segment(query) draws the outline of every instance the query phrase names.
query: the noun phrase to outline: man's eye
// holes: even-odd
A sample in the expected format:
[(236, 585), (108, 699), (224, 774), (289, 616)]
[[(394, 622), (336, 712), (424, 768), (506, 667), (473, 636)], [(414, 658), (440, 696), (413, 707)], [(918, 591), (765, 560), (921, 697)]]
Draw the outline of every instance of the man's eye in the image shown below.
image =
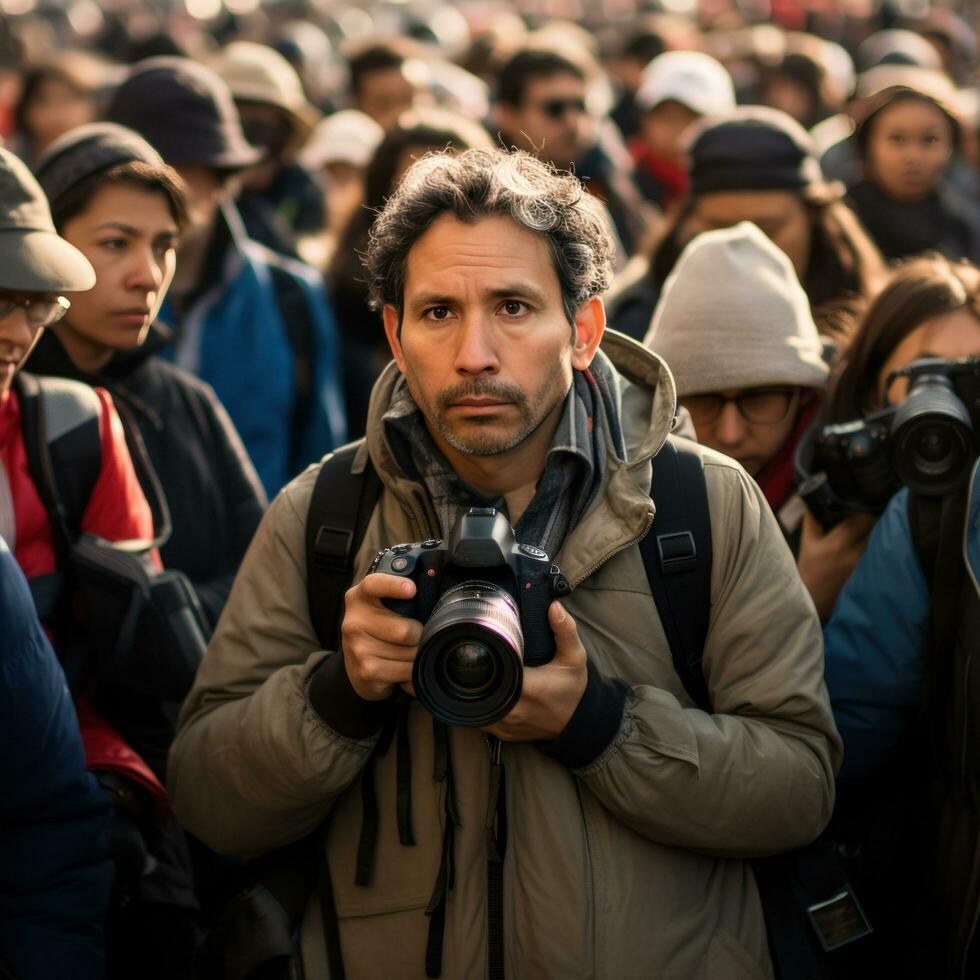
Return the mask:
[(423, 315), (425, 318), (433, 320), (444, 320), (448, 318), (450, 314), (450, 309), (446, 306), (435, 306), (425, 311)]
[(501, 309), (509, 316), (519, 316), (528, 311), (527, 305), (520, 301), (510, 300), (503, 303)]

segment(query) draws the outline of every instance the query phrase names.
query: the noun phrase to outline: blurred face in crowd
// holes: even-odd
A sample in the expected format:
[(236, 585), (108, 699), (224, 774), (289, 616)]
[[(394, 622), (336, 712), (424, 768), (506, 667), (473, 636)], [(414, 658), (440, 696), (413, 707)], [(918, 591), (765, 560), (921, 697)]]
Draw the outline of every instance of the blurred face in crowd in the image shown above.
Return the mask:
[(899, 100), (882, 109), (872, 121), (866, 152), (866, 166), (870, 177), (895, 201), (915, 201), (929, 194), (939, 181), (949, 162), (953, 149), (951, 125), (944, 113), (934, 104), (923, 99), (912, 98)]
[(660, 103), (641, 118), (641, 137), (652, 153), (659, 157), (679, 164), (682, 160), (682, 135), (689, 126), (701, 117), (679, 101), (668, 100)]
[(96, 287), (86, 292), (67, 294), (72, 304), (70, 315), (56, 329), (74, 362), (83, 369), (98, 370), (114, 351), (132, 348), (143, 342), (173, 276), (178, 229), (165, 194), (134, 184), (107, 184), (96, 192), (86, 209), (65, 223), (62, 234), (86, 256), (97, 274)]
[(186, 233), (183, 237), (188, 240), (197, 238), (201, 235), (209, 234), (224, 196), (228, 191), (228, 186), (219, 173), (209, 167), (198, 165), (181, 165), (175, 167), (186, 186), (187, 208), (188, 216)]
[(294, 138), (294, 127), (289, 114), (275, 106), (251, 102), (236, 102), (245, 135), (249, 143), (265, 151), (265, 159), (242, 174), (242, 186), (260, 191), (268, 187), (281, 169), (286, 152)]
[(594, 122), (587, 113), (586, 102), (587, 87), (583, 80), (568, 71), (554, 74), (529, 78), (521, 102), (518, 106), (499, 104), (497, 108), (502, 135), (507, 143), (537, 155), (563, 169), (572, 165), (585, 153), (594, 137)]
[(93, 121), (95, 117), (94, 100), (87, 94), (60, 78), (53, 76), (42, 81), (34, 92), (24, 117), (37, 153), (41, 153), (57, 138), (76, 127)]
[(792, 433), (797, 418), (802, 396), (801, 389), (788, 386), (766, 386), (756, 388), (736, 389), (686, 396), (679, 401), (690, 412), (699, 443), (738, 460), (750, 475), (755, 476), (778, 453)]
[(4, 400), (11, 386), (15, 373), (24, 362), (39, 338), (43, 329), (62, 317), (69, 306), (67, 299), (53, 294), (0, 289), (0, 401)]
[(690, 214), (679, 227), (679, 242), (682, 247), (701, 232), (729, 227), (746, 220), (756, 224), (764, 234), (790, 258), (798, 277), (802, 280), (809, 266), (812, 232), (810, 215), (806, 203), (797, 193), (790, 191), (741, 190), (712, 192), (694, 198)]
[(560, 285), (546, 239), (502, 216), (466, 223), (444, 214), (413, 245), (408, 255), (400, 326), (398, 311), (387, 305), (384, 310), (385, 329), (396, 360), (437, 444), (451, 462), (464, 457), (500, 456), (520, 447), (538, 447), (543, 457), (552, 437), (574, 370), (589, 366), (606, 322), (600, 299), (592, 299), (580, 308), (573, 331), (564, 313)]
[(401, 114), (413, 106), (416, 96), (416, 89), (402, 66), (369, 72), (361, 77), (356, 95), (356, 107), (376, 121), (386, 132), (392, 128)]
[(760, 103), (785, 112), (806, 128), (810, 126), (816, 111), (812, 95), (805, 86), (786, 74), (777, 73), (768, 78), (760, 97)]
[(891, 353), (879, 375), (878, 382), (881, 404), (897, 404), (904, 400), (908, 391), (908, 378), (897, 378), (889, 386), (887, 382), (891, 372), (907, 365), (918, 359), (930, 357), (952, 359), (974, 356), (980, 356), (980, 319), (968, 309), (961, 308), (927, 320), (907, 334)]

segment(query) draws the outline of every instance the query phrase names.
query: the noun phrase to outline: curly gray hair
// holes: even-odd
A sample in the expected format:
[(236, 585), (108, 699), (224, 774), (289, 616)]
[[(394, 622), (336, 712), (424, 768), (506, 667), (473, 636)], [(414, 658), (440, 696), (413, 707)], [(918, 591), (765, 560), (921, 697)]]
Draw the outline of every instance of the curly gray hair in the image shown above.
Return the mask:
[(470, 224), (487, 217), (507, 216), (518, 225), (546, 237), (560, 284), (564, 313), (571, 325), (581, 304), (608, 289), (615, 247), (601, 205), (585, 191), (580, 181), (571, 174), (561, 172), (524, 152), (481, 149), (472, 149), (459, 154), (437, 153), (420, 158), (409, 170), (374, 222), (364, 260), (372, 304), (377, 308), (386, 304), (402, 310), (408, 251), (436, 219), (445, 213)]

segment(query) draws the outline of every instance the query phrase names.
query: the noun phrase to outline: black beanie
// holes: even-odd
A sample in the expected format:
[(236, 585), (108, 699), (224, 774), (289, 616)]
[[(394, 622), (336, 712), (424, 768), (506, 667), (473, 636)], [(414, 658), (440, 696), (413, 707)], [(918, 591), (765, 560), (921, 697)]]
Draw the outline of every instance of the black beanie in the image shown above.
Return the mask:
[(698, 127), (688, 146), (690, 189), (693, 196), (716, 191), (759, 190), (800, 190), (824, 180), (811, 140), (805, 130), (785, 112), (765, 107), (739, 107), (723, 117), (708, 120)]
[(226, 84), (212, 69), (185, 58), (164, 56), (149, 59), (136, 65), (129, 76), (114, 93), (106, 114), (107, 119), (137, 131), (153, 145), (169, 165), (202, 165), (217, 170), (239, 170), (262, 160), (263, 152), (247, 142), (231, 93)]
[(106, 171), (116, 166), (133, 162), (141, 162), (156, 167), (164, 167), (164, 162), (155, 149), (136, 132), (112, 123), (94, 123), (75, 128), (54, 142), (42, 156), (36, 168), (36, 176), (54, 210), (57, 210), (57, 201), (70, 189), (92, 175)]

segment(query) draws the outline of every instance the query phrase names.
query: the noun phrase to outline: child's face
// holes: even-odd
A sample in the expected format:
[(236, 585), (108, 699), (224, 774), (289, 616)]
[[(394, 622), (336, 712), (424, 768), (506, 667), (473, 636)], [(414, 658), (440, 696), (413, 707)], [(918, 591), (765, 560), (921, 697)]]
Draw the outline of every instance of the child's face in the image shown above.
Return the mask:
[(928, 195), (938, 183), (952, 155), (952, 131), (950, 121), (936, 105), (922, 98), (901, 99), (881, 110), (871, 124), (872, 128), (867, 149), (867, 160), (869, 175), (889, 197), (897, 201), (917, 201)]

